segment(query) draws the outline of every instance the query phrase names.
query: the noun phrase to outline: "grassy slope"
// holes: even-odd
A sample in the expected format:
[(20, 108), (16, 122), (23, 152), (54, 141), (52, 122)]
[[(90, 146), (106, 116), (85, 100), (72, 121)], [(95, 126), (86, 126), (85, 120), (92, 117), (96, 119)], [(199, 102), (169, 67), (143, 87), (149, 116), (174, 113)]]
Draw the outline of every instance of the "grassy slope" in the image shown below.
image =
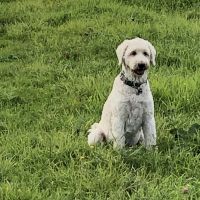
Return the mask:
[[(0, 33), (1, 37), (0, 42), (0, 92), (0, 199), (130, 199), (200, 199), (200, 170), (199, 153), (200, 137), (193, 130), (188, 137), (176, 141), (170, 133), (171, 128), (183, 128), (187, 130), (193, 123), (200, 123), (200, 94), (199, 90), (200, 82), (199, 36), (200, 29), (198, 4), (193, 1), (180, 0), (180, 1), (149, 0), (144, 4), (141, 0), (129, 1), (109, 1), (105, 0), (99, 1), (80, 0), (54, 1), (31, 0), (27, 1), (4, 0), (0, 5)], [(151, 69), (150, 79), (155, 101), (158, 141), (158, 150), (152, 151), (146, 151), (142, 148), (134, 149), (126, 149), (120, 152), (112, 151), (112, 145), (100, 146), (90, 149), (86, 142), (87, 130), (93, 122), (99, 120), (102, 106), (112, 86), (113, 79), (120, 70), (118, 66), (115, 51), (116, 46), (126, 38), (131, 38), (135, 36), (140, 36), (151, 41), (157, 49), (158, 54), (156, 67)], [(188, 187), (189, 191), (183, 192)]]

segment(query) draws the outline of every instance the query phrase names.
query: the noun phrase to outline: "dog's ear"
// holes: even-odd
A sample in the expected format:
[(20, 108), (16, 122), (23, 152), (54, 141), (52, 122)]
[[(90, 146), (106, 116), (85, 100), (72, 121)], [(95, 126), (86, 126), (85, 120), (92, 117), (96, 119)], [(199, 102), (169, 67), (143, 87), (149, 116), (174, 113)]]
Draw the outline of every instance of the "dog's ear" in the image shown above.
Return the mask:
[(116, 52), (119, 63), (120, 66), (122, 64), (122, 60), (125, 52), (128, 46), (128, 41), (130, 40), (125, 40), (117, 47)]
[(150, 60), (151, 64), (155, 66), (156, 62), (155, 61), (156, 55), (156, 51), (154, 46), (148, 41), (147, 41), (150, 51)]

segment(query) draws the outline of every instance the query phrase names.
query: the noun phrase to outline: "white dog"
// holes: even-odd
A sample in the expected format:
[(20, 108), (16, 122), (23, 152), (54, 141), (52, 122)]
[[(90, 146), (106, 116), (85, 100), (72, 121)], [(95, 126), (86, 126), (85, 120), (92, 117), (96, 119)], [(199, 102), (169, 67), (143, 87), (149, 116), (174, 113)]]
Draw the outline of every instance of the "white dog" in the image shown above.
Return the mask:
[(107, 100), (104, 105), (100, 123), (94, 123), (89, 131), (88, 140), (88, 145), (93, 145), (104, 140), (110, 141), (111, 139), (114, 143), (114, 148), (121, 148), (125, 146), (125, 144), (130, 145), (136, 145), (141, 139), (146, 148), (156, 144), (156, 131), (154, 115), (154, 104), (152, 95), (147, 77), (147, 72), (150, 65), (151, 64), (155, 65), (155, 61), (156, 51), (152, 44), (146, 40), (140, 38), (136, 38), (131, 40), (126, 40), (119, 45), (116, 51), (117, 56), (119, 61), (119, 65), (122, 65), (122, 71), (115, 79), (112, 90)]

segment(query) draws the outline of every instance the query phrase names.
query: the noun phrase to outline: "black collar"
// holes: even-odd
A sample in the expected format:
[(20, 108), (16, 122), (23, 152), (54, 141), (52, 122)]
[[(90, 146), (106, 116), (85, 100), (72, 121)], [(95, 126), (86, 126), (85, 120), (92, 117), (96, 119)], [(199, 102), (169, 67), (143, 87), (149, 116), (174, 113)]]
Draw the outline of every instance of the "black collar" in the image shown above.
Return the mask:
[(147, 80), (143, 82), (139, 82), (127, 80), (129, 79), (125, 77), (125, 74), (123, 70), (120, 75), (120, 79), (124, 82), (123, 83), (137, 90), (136, 94), (138, 95), (142, 93), (142, 89), (141, 86), (142, 84), (146, 84), (147, 82)]

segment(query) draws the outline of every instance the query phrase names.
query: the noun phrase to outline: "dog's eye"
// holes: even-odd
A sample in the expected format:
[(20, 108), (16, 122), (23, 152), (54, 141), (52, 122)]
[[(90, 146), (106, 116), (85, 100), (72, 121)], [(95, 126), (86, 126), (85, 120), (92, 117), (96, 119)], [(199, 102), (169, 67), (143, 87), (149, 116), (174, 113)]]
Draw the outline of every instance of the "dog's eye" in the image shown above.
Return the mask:
[(130, 54), (130, 55), (135, 56), (137, 54), (136, 51), (132, 51)]
[(143, 52), (144, 56), (149, 56), (149, 54), (145, 51)]

